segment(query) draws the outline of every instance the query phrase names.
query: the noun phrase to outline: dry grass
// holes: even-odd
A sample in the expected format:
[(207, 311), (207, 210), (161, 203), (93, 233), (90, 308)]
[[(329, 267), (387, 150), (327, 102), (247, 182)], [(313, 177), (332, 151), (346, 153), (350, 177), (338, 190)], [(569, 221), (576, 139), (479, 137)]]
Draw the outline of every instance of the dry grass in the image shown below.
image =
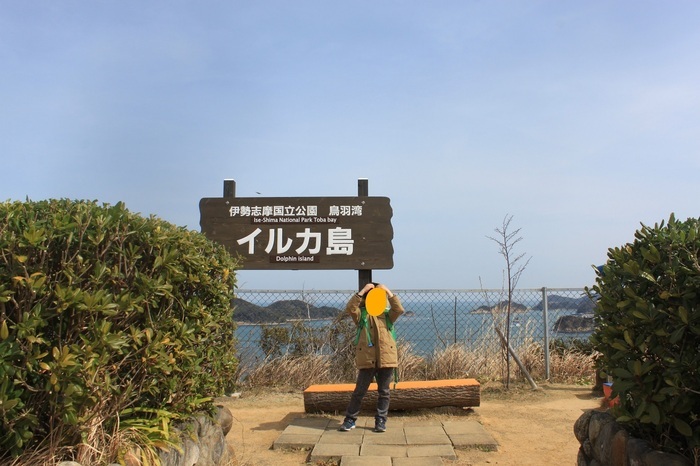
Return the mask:
[[(568, 349), (560, 351), (551, 351), (549, 359), (550, 373), (550, 382), (570, 384), (575, 383), (591, 383), (595, 373), (594, 364), (595, 356), (571, 349)], [(521, 347), (519, 356), (527, 370), (533, 378), (543, 380), (546, 374), (544, 359), (544, 351), (540, 343), (529, 342)], [(518, 369), (516, 373), (517, 378), (524, 375)]]
[(398, 348), (398, 360), (400, 379), (403, 380), (421, 380), (425, 378), (426, 368), (426, 363), (425, 359), (415, 354), (410, 342), (405, 342), (399, 341)]
[(467, 378), (474, 373), (475, 359), (476, 354), (468, 351), (463, 345), (455, 344), (449, 346), (443, 350), (434, 352), (431, 358), (428, 373), (426, 378), (435, 380), (446, 379), (456, 379)]
[(330, 358), (325, 355), (311, 355), (300, 356), (285, 355), (277, 358), (268, 359), (249, 372), (245, 381), (245, 385), (251, 387), (281, 387), (288, 386), (300, 388), (313, 384), (330, 383)]
[(550, 373), (555, 374), (553, 381), (560, 383), (583, 383), (590, 382), (594, 377), (595, 372), (594, 365), (595, 358), (593, 355), (580, 353), (575, 351), (566, 351), (562, 354), (553, 354), (550, 358)]
[[(482, 346), (494, 344), (491, 342), (482, 342), (468, 348), (461, 344), (450, 345), (441, 350), (437, 350), (427, 358), (415, 354), (409, 342), (399, 342), (399, 368), (401, 380), (432, 380), (466, 378), (478, 378), (481, 382), (503, 380), (505, 372), (505, 361), (498, 348)], [(334, 355), (314, 355), (296, 356), (286, 355), (281, 357), (267, 360), (250, 370), (246, 379), (240, 383), (247, 388), (284, 387), (305, 388), (312, 384), (335, 383), (347, 383), (354, 382), (355, 376), (354, 370), (338, 371), (334, 364)], [(550, 383), (590, 383), (594, 374), (594, 356), (573, 350), (550, 352)], [(541, 345), (533, 342), (526, 342), (515, 350), (527, 370), (535, 380), (545, 380), (544, 353)], [(526, 379), (515, 363), (511, 362), (511, 380), (515, 382)], [(497, 353), (498, 357), (487, 357)]]

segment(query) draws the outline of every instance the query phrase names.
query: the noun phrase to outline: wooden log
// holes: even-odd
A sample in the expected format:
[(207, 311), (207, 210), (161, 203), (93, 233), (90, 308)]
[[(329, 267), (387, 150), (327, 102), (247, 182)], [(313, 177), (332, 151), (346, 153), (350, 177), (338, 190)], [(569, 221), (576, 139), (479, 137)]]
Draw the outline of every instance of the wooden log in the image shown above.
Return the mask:
[[(409, 410), (447, 406), (460, 407), (480, 407), (480, 383), (474, 379), (454, 379), (452, 380), (413, 381), (403, 381), (391, 386), (390, 410)], [(326, 384), (309, 386), (303, 393), (306, 413), (331, 412), (342, 412), (346, 409), (355, 386), (354, 384)], [(367, 412), (376, 410), (377, 394), (377, 386), (374, 382), (369, 388), (362, 402), (362, 410)]]

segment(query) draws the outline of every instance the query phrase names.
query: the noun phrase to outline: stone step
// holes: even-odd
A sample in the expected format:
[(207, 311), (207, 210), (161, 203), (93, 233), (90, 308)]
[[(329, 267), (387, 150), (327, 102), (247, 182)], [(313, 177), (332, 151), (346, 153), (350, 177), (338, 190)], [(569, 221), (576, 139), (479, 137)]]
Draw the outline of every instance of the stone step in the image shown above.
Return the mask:
[(399, 466), (425, 466), (442, 464), (442, 459), (451, 460), (458, 459), (454, 449), (478, 448), (483, 451), (495, 451), (498, 447), (497, 443), (481, 424), (474, 420), (452, 420), (448, 421), (403, 419), (389, 418), (386, 433), (377, 433), (372, 430), (374, 419), (370, 417), (362, 417), (357, 420), (356, 428), (348, 432), (341, 432), (337, 430), (341, 423), (339, 419), (332, 419), (324, 417), (295, 418), (273, 444), (273, 449), (311, 450), (309, 460), (313, 462), (331, 461), (341, 461), (341, 466), (353, 465), (361, 459), (366, 459), (362, 466), (384, 465)]

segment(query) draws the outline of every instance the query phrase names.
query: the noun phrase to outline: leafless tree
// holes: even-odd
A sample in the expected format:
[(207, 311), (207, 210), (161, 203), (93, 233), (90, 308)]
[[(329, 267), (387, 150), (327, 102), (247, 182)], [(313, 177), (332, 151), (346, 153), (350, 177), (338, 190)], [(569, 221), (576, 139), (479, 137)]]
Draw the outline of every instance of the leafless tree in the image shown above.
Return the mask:
[[(510, 346), (511, 322), (511, 311), (513, 299), (513, 294), (521, 276), (528, 264), (531, 258), (525, 258), (526, 253), (518, 254), (515, 253), (515, 247), (522, 239), (520, 232), (520, 227), (510, 232), (510, 226), (513, 216), (511, 215), (506, 215), (503, 220), (502, 227), (494, 229), (496, 236), (486, 236), (499, 246), (499, 252), (505, 260), (506, 267), (505, 272), (505, 285), (507, 288), (507, 301), (505, 327), (505, 332), (506, 347)], [(510, 355), (506, 349), (506, 388), (509, 388), (510, 376)]]

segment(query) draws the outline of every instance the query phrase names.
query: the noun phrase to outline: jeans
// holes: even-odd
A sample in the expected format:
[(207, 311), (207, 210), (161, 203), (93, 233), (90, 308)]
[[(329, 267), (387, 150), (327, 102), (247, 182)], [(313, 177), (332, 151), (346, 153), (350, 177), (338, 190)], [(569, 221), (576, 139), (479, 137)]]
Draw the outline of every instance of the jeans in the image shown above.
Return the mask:
[(394, 368), (371, 368), (367, 369), (359, 369), (355, 388), (352, 394), (351, 399), (346, 411), (346, 418), (350, 418), (356, 420), (359, 415), (361, 408), (361, 404), (371, 382), (376, 375), (378, 387), (378, 397), (376, 409), (376, 417), (386, 421), (388, 413), (390, 398), (390, 385), (394, 372)]

